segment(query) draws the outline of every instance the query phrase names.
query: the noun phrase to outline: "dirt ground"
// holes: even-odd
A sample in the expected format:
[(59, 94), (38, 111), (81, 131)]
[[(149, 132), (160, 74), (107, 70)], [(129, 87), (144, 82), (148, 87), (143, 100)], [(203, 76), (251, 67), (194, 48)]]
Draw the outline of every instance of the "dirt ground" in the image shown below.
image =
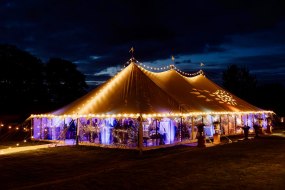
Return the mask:
[(285, 189), (285, 138), (277, 136), (264, 136), (257, 139), (253, 139), (245, 141), (238, 141), (231, 143), (203, 148), (183, 145), (168, 148), (146, 151), (141, 155), (136, 151), (132, 150), (105, 149), (96, 147), (73, 146), (69, 147), (58, 147), (24, 152), (8, 155), (0, 155), (0, 185), (1, 189)]

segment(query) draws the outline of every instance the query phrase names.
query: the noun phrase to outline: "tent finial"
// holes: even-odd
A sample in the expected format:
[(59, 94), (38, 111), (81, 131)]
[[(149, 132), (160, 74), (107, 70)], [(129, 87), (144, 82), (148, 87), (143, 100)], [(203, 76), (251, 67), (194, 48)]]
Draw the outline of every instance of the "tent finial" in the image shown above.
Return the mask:
[(130, 58), (134, 59), (134, 47), (130, 47), (132, 48), (128, 51), (130, 52), (132, 57)]

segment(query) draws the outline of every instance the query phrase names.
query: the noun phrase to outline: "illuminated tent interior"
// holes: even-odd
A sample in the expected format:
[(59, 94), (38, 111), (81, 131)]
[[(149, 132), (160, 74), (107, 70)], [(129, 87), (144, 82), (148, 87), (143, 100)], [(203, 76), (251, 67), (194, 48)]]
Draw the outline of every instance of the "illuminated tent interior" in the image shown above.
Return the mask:
[(266, 128), (268, 119), (272, 116), (273, 112), (260, 109), (246, 102), (224, 90), (206, 77), (202, 71), (191, 74), (184, 73), (179, 70), (173, 65), (162, 68), (158, 68), (148, 67), (132, 58), (124, 69), (105, 83), (74, 102), (60, 109), (50, 113), (44, 114), (31, 115), (31, 122), (33, 129), (33, 138), (38, 140), (67, 141), (79, 144), (84, 144), (102, 146), (109, 146), (129, 148), (161, 146), (167, 144), (187, 143), (196, 141), (197, 129), (197, 125), (204, 123), (204, 135), (212, 137), (217, 127), (214, 128), (214, 123), (218, 123), (218, 132), (223, 135), (241, 134), (243, 126), (249, 126), (251, 132), (255, 124)]

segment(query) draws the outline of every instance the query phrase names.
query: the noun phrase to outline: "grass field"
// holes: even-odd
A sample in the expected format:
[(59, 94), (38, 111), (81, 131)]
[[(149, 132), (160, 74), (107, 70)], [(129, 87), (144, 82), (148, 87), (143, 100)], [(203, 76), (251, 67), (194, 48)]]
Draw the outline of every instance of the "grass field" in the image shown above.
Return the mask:
[(0, 189), (285, 189), (285, 138), (274, 136), (268, 136), (257, 139), (237, 142), (205, 148), (200, 148), (188, 146), (177, 146), (168, 148), (146, 151), (140, 156), (137, 151), (131, 150), (106, 149), (94, 147), (86, 147), (82, 146), (76, 147), (58, 147), (25, 152), (8, 155), (0, 155)]

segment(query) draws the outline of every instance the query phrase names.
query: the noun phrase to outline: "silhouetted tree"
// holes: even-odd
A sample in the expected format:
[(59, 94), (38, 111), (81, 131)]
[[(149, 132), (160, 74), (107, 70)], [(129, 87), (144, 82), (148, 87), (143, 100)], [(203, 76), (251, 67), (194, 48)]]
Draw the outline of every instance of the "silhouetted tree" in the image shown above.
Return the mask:
[(254, 102), (255, 95), (257, 83), (256, 77), (250, 74), (249, 70), (245, 67), (238, 67), (238, 66), (233, 64), (233, 65), (228, 66), (228, 67), (223, 73), (223, 87), (232, 93), (236, 95), (241, 98), (250, 102)]
[(85, 81), (85, 77), (82, 73), (77, 70), (76, 65), (69, 61), (58, 58), (51, 58), (46, 65), (46, 79), (47, 87), (51, 102), (56, 106), (61, 106), (70, 102), (85, 94), (87, 89), (87, 85)]
[(278, 83), (272, 84), (266, 84), (257, 86), (257, 81), (255, 76), (251, 75), (249, 71), (246, 67), (239, 67), (236, 65), (230, 65), (223, 73), (223, 87), (239, 97), (255, 105), (260, 108), (273, 111), (281, 116), (285, 114), (285, 105), (283, 100), (285, 96), (285, 89), (283, 85)]
[(0, 45), (0, 104), (1, 106), (0, 113), (9, 113), (14, 112), (14, 113), (19, 111), (24, 112), (29, 111), (37, 107), (44, 101), (47, 99), (47, 94), (43, 85), (43, 67), (41, 60), (33, 56), (27, 52), (21, 50), (14, 46), (8, 45)]
[(4, 115), (21, 115), (23, 120), (32, 113), (37, 113), (50, 111), (74, 100), (78, 98), (86, 93), (87, 85), (85, 82), (85, 76), (77, 70), (76, 65), (68, 61), (60, 59), (50, 59), (47, 64), (43, 64), (42, 61), (29, 53), (11, 45), (0, 45), (0, 117)]
[(283, 85), (279, 83), (274, 83), (272, 84), (266, 84), (258, 87), (257, 90), (257, 95), (258, 93), (257, 100), (256, 105), (257, 105), (261, 108), (269, 110), (272, 110), (277, 114), (281, 116), (285, 116), (285, 104), (284, 100), (285, 94), (285, 89)]

